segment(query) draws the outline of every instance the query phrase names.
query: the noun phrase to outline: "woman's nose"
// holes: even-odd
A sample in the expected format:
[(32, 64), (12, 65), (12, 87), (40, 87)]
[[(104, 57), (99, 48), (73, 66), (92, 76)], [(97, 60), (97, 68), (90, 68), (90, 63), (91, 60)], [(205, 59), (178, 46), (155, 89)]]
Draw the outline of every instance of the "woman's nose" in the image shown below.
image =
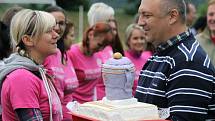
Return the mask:
[(60, 31), (60, 27), (59, 24), (56, 24), (54, 28), (54, 30), (58, 33)]

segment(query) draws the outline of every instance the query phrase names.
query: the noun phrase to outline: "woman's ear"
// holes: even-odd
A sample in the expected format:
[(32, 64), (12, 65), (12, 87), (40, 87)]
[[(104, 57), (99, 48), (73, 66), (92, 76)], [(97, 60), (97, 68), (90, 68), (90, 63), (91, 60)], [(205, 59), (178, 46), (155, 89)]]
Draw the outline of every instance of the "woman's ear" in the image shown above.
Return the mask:
[(90, 40), (93, 36), (94, 32), (93, 31), (89, 31), (88, 35), (87, 35)]
[(23, 39), (21, 40), (24, 44), (25, 45), (30, 47), (34, 46), (34, 43), (31, 37), (27, 35), (25, 35), (21, 38)]

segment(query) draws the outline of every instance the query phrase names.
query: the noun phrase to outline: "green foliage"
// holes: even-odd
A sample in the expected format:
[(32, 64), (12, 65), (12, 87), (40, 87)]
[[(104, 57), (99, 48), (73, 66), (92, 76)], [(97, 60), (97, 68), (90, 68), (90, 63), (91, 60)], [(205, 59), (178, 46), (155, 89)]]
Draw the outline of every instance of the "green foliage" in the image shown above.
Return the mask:
[(197, 10), (198, 17), (199, 16), (205, 16), (207, 11), (207, 4), (208, 0), (185, 0), (192, 3), (196, 6)]
[(127, 3), (124, 8), (123, 8), (125, 13), (129, 15), (135, 15), (137, 12), (139, 7), (140, 1), (141, 0), (127, 0)]
[(0, 6), (0, 15), (4, 13), (1, 12), (4, 12), (11, 7), (15, 6), (19, 6), (24, 8), (36, 10), (43, 10), (47, 7), (51, 5), (47, 4), (14, 4), (2, 3), (1, 5), (0, 3), (1, 8)]
[(205, 16), (207, 12), (207, 3), (206, 2), (204, 3), (200, 5), (199, 5), (197, 13), (198, 13), (198, 16)]
[(207, 3), (208, 0), (187, 0), (190, 1), (192, 3), (194, 3), (197, 7), (201, 5), (202, 4)]
[(51, 5), (46, 4), (23, 4), (22, 7), (31, 9), (36, 10), (43, 10), (47, 7)]
[(78, 11), (79, 10), (79, 6), (81, 5), (85, 7), (84, 8), (85, 11), (89, 9), (89, 0), (56, 0), (57, 5), (58, 5), (65, 9), (65, 10), (69, 10)]

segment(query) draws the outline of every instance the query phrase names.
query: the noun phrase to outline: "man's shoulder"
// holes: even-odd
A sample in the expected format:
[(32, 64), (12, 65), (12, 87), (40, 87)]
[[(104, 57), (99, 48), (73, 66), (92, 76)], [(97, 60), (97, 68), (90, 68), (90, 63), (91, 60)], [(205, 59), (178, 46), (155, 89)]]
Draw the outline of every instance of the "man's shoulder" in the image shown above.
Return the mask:
[(195, 65), (200, 67), (205, 68), (204, 66), (209, 67), (210, 63), (210, 59), (208, 57), (206, 53), (202, 48), (197, 40), (193, 39), (194, 40), (188, 40), (183, 42), (175, 48), (176, 52), (171, 54), (173, 59), (175, 60), (176, 66), (186, 66), (186, 64), (191, 65), (189, 64)]

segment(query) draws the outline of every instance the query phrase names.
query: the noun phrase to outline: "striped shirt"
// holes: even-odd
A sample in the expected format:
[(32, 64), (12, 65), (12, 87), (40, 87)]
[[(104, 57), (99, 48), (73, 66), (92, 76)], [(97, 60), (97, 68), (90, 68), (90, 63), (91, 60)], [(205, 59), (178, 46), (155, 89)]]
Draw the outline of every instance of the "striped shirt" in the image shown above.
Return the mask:
[(215, 77), (215, 72), (214, 68), (207, 55), (200, 46), (199, 44), (189, 30), (176, 36), (167, 41), (167, 43), (158, 46), (156, 51), (154, 55), (150, 58), (148, 60), (141, 71), (139, 77), (138, 85), (135, 97), (141, 102), (149, 103), (157, 105), (160, 108), (169, 110), (170, 115), (168, 119), (175, 121), (203, 121), (207, 119), (215, 119)]

